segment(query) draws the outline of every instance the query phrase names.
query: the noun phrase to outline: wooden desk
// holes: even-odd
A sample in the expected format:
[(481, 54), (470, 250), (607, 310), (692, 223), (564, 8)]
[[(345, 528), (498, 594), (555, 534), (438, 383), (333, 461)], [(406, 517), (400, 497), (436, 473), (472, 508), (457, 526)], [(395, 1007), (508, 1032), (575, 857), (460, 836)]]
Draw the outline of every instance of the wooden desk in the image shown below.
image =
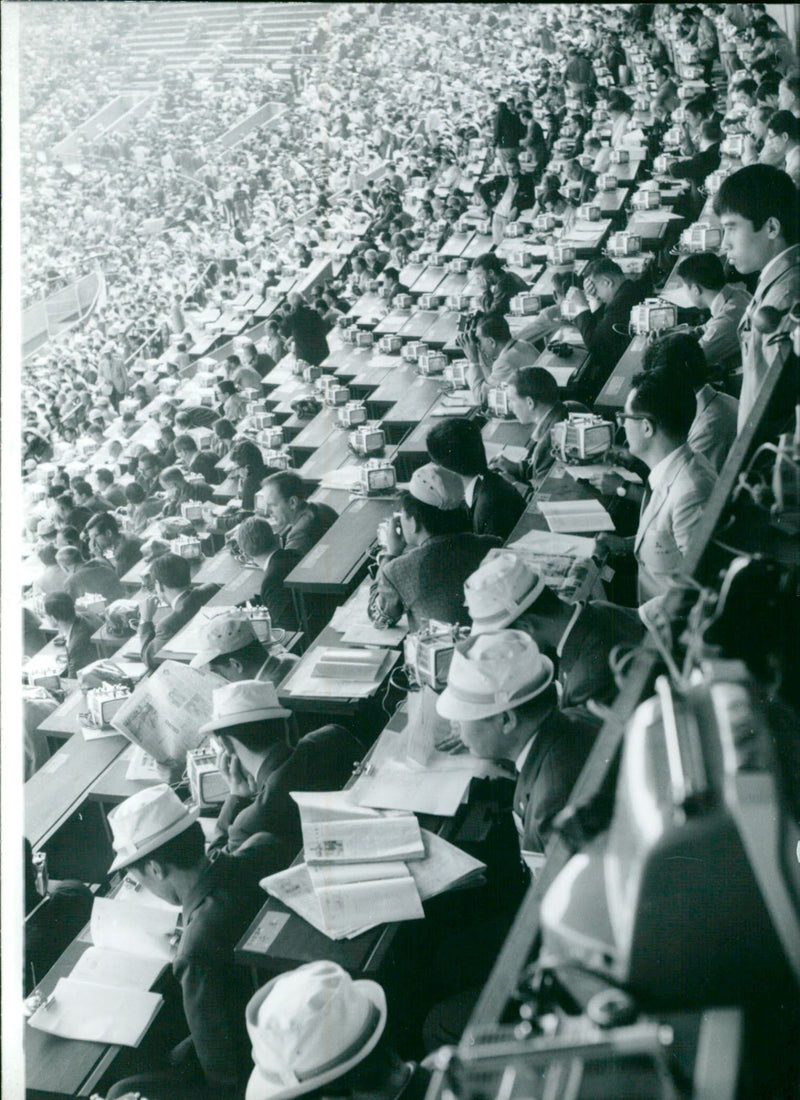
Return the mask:
[(444, 256), (453, 258), (461, 256), (471, 243), (475, 236), (475, 232), (471, 230), (464, 232), (453, 232), (438, 253)]
[[(548, 305), (553, 304), (554, 300), (553, 295), (553, 276), (560, 269), (552, 265), (548, 265), (535, 281), (531, 287), (531, 292), (539, 297), (543, 305)], [(580, 275), (586, 265), (586, 260), (580, 260), (575, 263), (574, 268), (576, 274)], [(529, 320), (533, 320), (532, 316)]]
[(448, 272), (444, 265), (438, 266), (426, 266), (409, 289), (414, 294), (434, 293), (447, 276)]
[(615, 190), (605, 191), (597, 191), (590, 202), (599, 206), (601, 212), (612, 216), (620, 213), (630, 193), (628, 189), (619, 187)]
[(448, 272), (445, 278), (436, 289), (438, 293), (444, 295), (460, 295), (464, 293), (470, 278), (468, 274), (464, 274), (452, 272)]
[(460, 319), (460, 313), (452, 311), (447, 311), (439, 314), (438, 318), (427, 330), (425, 334), (425, 342), (436, 348), (445, 348), (453, 344), (458, 333), (458, 327)]
[(48, 739), (55, 738), (65, 741), (79, 731), (79, 725), (78, 714), (86, 708), (86, 702), (82, 691), (76, 687), (67, 696), (63, 702), (43, 720), (37, 728), (48, 735)]
[[(538, 508), (538, 501), (575, 500), (597, 500), (600, 496), (587, 482), (576, 480), (567, 473), (566, 469), (560, 462), (556, 462), (522, 515), (507, 542), (512, 543), (531, 530), (550, 531), (546, 521)], [(590, 533), (586, 537), (593, 537)]]
[(443, 388), (442, 376), (416, 376), (407, 387), (403, 395), (383, 417), (383, 424), (388, 428), (407, 428), (417, 425), (441, 395)]
[(485, 444), (521, 446), (526, 447), (530, 441), (531, 430), (529, 425), (525, 425), (514, 419), (493, 419), (487, 421), (482, 430), (481, 434)]
[(226, 546), (211, 558), (204, 559), (192, 579), (192, 584), (201, 585), (213, 583), (223, 586), (236, 578), (243, 567), (233, 556), (230, 550)]
[(586, 349), (575, 346), (569, 358), (561, 358), (546, 347), (533, 365), (547, 369), (554, 377), (560, 388), (564, 388), (574, 372), (582, 367), (589, 357), (589, 353)]
[(439, 316), (437, 311), (431, 310), (419, 310), (413, 313), (407, 322), (399, 331), (404, 340), (421, 340), (429, 328), (435, 323)]
[(491, 234), (482, 234), (476, 232), (469, 244), (462, 250), (461, 256), (468, 259), (475, 259), (492, 250), (493, 242)]
[(386, 306), (385, 300), (378, 294), (369, 292), (362, 295), (353, 305), (346, 315), (348, 319), (352, 319), (353, 323), (357, 323), (360, 319), (370, 316), (378, 310), (384, 310)]
[(386, 334), (397, 334), (406, 323), (411, 315), (411, 310), (407, 309), (394, 309), (377, 323), (373, 330), (374, 334), (378, 336)]
[[(349, 434), (346, 430), (336, 429), (304, 463), (297, 471), (304, 480), (314, 482), (321, 481), (326, 472), (337, 469), (352, 460), (361, 461), (354, 455), (349, 446)], [(394, 452), (394, 447), (387, 445), (384, 453), (387, 458), (391, 458)]]
[[(415, 470), (429, 461), (426, 443), (427, 435), (438, 422), (440, 418), (431, 414), (441, 406), (441, 398), (437, 398), (427, 413), (398, 446), (396, 464), (399, 481), (408, 481)], [(469, 414), (470, 418), (477, 413), (478, 409), (475, 405)], [(463, 393), (468, 396), (467, 391)]]
[(602, 219), (596, 222), (584, 221), (578, 221), (565, 233), (560, 242), (575, 247), (577, 258), (588, 258), (596, 255), (599, 251), (613, 224), (611, 219)]
[(356, 373), (349, 376), (347, 382), (353, 398), (363, 399), (378, 387), (388, 374), (397, 368), (401, 361), (400, 356), (380, 353), (374, 353), (363, 365), (359, 367)]
[[(80, 806), (90, 788), (110, 764), (122, 753), (129, 742), (120, 734), (94, 741), (86, 741), (81, 733), (77, 732), (25, 783), (24, 800), (24, 832), (35, 851), (43, 846)], [(58, 868), (50, 867), (53, 877), (60, 877)], [(83, 695), (77, 692), (81, 704)]]
[(401, 359), (398, 365), (370, 395), (367, 400), (368, 412), (371, 418), (378, 419), (388, 411), (390, 407), (400, 400), (414, 382), (419, 377), (416, 373), (416, 364)]
[(426, 265), (421, 262), (417, 263), (409, 263), (404, 266), (399, 273), (399, 280), (400, 284), (410, 288), (423, 272)]
[(668, 211), (637, 211), (633, 213), (626, 226), (626, 231), (641, 237), (643, 247), (655, 247), (666, 235), (667, 229), (671, 222), (680, 221)]
[(632, 377), (641, 371), (643, 358), (647, 343), (647, 335), (638, 333), (634, 338), (620, 359), (598, 395), (593, 407), (598, 411), (613, 413), (623, 408), (628, 394)]

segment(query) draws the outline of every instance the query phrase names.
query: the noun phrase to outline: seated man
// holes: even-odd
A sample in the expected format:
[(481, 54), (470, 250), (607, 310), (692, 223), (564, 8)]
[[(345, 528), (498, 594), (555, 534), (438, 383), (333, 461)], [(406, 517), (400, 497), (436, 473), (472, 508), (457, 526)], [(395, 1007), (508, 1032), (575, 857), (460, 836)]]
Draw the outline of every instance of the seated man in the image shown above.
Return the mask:
[(181, 515), (181, 503), (193, 501), (205, 502), (210, 500), (213, 494), (212, 488), (203, 481), (188, 481), (179, 467), (171, 466), (163, 470), (159, 476), (160, 485), (164, 489), (166, 497), (160, 513), (160, 518), (167, 518)]
[(387, 549), (380, 555), (377, 577), (371, 588), (369, 603), (369, 616), (378, 627), (393, 626), (406, 612), (411, 631), (418, 631), (426, 620), (432, 619), (451, 624), (469, 622), (463, 600), (463, 583), (490, 550), (501, 545), (501, 540), (493, 536), (474, 534), (468, 531), (469, 519), (465, 508), (462, 481), (457, 475), (432, 463), (414, 471), (407, 490), (400, 494), (400, 512), (387, 527)]
[[(155, 558), (150, 567), (150, 575), (154, 588), (155, 595), (147, 595), (142, 600), (138, 634), (141, 647), (141, 660), (153, 671), (158, 665), (156, 656), (162, 647), (192, 619), (200, 608), (219, 590), (216, 584), (191, 587), (190, 563), (187, 559), (173, 553), (165, 553)], [(160, 602), (165, 602), (172, 610), (155, 626), (153, 619)]]
[(99, 627), (101, 622), (95, 617), (76, 613), (74, 599), (65, 592), (55, 592), (45, 597), (44, 605), (45, 614), (53, 620), (60, 635), (64, 640), (67, 665), (64, 675), (69, 678), (77, 677), (78, 671), (97, 658), (97, 652), (91, 640), (92, 636)]
[(702, 121), (699, 127), (697, 141), (697, 152), (688, 159), (679, 160), (669, 166), (668, 173), (674, 178), (688, 180), (699, 187), (707, 177), (720, 166), (720, 145), (722, 138), (722, 132), (719, 123), (713, 119)]
[[(630, 280), (614, 260), (602, 256), (589, 261), (582, 274), (583, 290), (570, 290), (569, 297), (577, 302), (582, 311), (573, 319), (590, 353), (589, 360), (571, 377), (568, 388), (568, 396), (591, 405), (594, 401), (630, 342), (628, 331), (632, 306), (645, 300), (651, 288), (649, 278), (645, 276), (637, 280)], [(587, 296), (598, 305), (591, 310)]]
[(657, 340), (646, 348), (642, 366), (644, 371), (657, 370), (665, 372), (676, 386), (684, 379), (695, 393), (697, 406), (696, 414), (689, 431), (687, 442), (693, 452), (703, 456), (719, 474), (737, 435), (738, 400), (710, 386), (708, 366), (698, 344), (689, 334), (674, 333)]
[(465, 333), (458, 338), (469, 364), (467, 370), (468, 383), (474, 400), (481, 405), (485, 402), (489, 389), (505, 382), (521, 367), (532, 366), (540, 354), (532, 345), (513, 338), (505, 317), (500, 314), (488, 314), (478, 321), (473, 335)]
[(87, 594), (99, 594), (109, 602), (125, 597), (125, 591), (113, 567), (106, 561), (95, 557), (85, 562), (79, 550), (74, 546), (65, 546), (57, 551), (56, 562), (67, 576), (63, 589), (74, 599)]
[(278, 685), (297, 662), (298, 658), (284, 649), (280, 643), (262, 642), (257, 637), (251, 620), (243, 610), (233, 609), (216, 617), (209, 623), (204, 646), (190, 661), (190, 667), (209, 670), (232, 682), (246, 680), (270, 681)]
[(519, 276), (504, 267), (502, 259), (494, 253), (488, 252), (474, 259), (471, 268), (473, 278), (482, 283), (484, 292), (480, 305), (482, 312), (503, 315), (508, 312), (510, 299), (517, 294), (528, 289), (527, 283)]
[(787, 173), (796, 187), (800, 185), (800, 120), (788, 110), (779, 110), (774, 113), (768, 122), (762, 158), (763, 162), (779, 168)]
[(235, 857), (221, 851), (206, 857), (203, 831), (197, 821), (198, 809), (188, 809), (168, 786), (159, 783), (132, 795), (108, 814), (116, 856), (108, 873), (123, 869), (160, 899), (182, 907), (183, 931), (171, 969), (181, 988), (183, 1009), (191, 1040), (174, 1049), (173, 1055), (182, 1059), (183, 1064), (149, 1074), (119, 1082), (109, 1095), (118, 1096), (140, 1088), (145, 1095), (221, 1100), (240, 1096), (249, 1070), (250, 1052), (244, 1020), (245, 1007), (252, 985), (247, 971), (234, 963), (234, 948), (265, 899), (257, 883), (265, 861), (250, 861), (245, 854)]
[(615, 535), (600, 535), (597, 540), (598, 548), (620, 557), (633, 552), (638, 566), (638, 599), (640, 606), (665, 594), (674, 580), (679, 578), (694, 533), (701, 523), (704, 508), (716, 484), (716, 474), (706, 459), (693, 453), (687, 441), (697, 410), (695, 394), (688, 380), (658, 371), (634, 375), (624, 411), (616, 417), (624, 425), (628, 447), (632, 455), (644, 463), (650, 471), (636, 537), (628, 539)]
[(337, 513), (329, 505), (309, 502), (306, 498), (308, 489), (298, 474), (288, 471), (279, 471), (270, 475), (263, 483), (267, 518), (280, 540), (280, 544), (283, 549), (296, 552), (302, 557), (317, 543), (338, 518)]
[(506, 384), (509, 406), (517, 420), (523, 424), (531, 424), (532, 430), (525, 458), (520, 461), (515, 461), (501, 454), (495, 457), (490, 463), (490, 467), (499, 471), (510, 479), (526, 495), (539, 486), (555, 461), (552, 449), (551, 428), (555, 424), (568, 418), (568, 412), (559, 395), (558, 385), (550, 372), (543, 368), (527, 367), (516, 371)]
[(584, 704), (590, 699), (609, 704), (618, 692), (609, 661), (611, 653), (617, 646), (631, 648), (639, 644), (644, 636), (643, 626), (633, 610), (598, 600), (568, 603), (551, 590), (522, 558), (508, 550), (483, 563), (465, 583), (464, 590), (471, 618), (473, 635), (510, 629), (523, 631), (533, 637), (540, 649), (555, 661), (557, 680), (561, 690), (559, 704), (562, 709)]
[(223, 479), (222, 472), (217, 469), (217, 457), (211, 451), (199, 450), (197, 444), (191, 435), (185, 433), (177, 436), (174, 444), (177, 462), (188, 472), (198, 475), (209, 485), (219, 484)]
[(715, 253), (705, 252), (689, 254), (680, 260), (676, 269), (692, 305), (710, 311), (710, 319), (694, 331), (699, 338), (699, 343), (709, 367), (716, 368), (715, 375), (741, 366), (741, 350), (737, 329), (752, 296), (741, 283), (726, 283), (722, 262)]
[(117, 576), (122, 577), (141, 559), (141, 550), (142, 540), (134, 536), (126, 536), (121, 533), (118, 522), (114, 516), (106, 512), (93, 516), (86, 526), (85, 531), (89, 538), (89, 544), (92, 552), (98, 559), (111, 560)]
[(121, 486), (115, 485), (113, 473), (108, 468), (100, 468), (95, 471), (95, 480), (98, 498), (108, 504), (109, 508), (113, 509), (124, 507), (126, 503), (124, 490)]
[(580, 284), (579, 276), (573, 271), (564, 271), (558, 270), (553, 273), (552, 280), (554, 304), (544, 308), (518, 331), (517, 339), (533, 345), (536, 341), (542, 341), (548, 338), (564, 325), (564, 321), (561, 312), (561, 305), (566, 295), (567, 291), (574, 287), (578, 288)]
[(535, 202), (535, 179), (531, 173), (522, 173), (518, 155), (509, 155), (506, 162), (507, 174), (495, 176), (483, 183), (476, 183), (475, 192), (481, 201), (487, 216), (491, 213), (493, 244), (498, 245), (502, 242), (506, 225), (519, 217), (520, 212), (532, 208)]
[(321, 1096), (329, 1093), (343, 1100), (424, 1100), (431, 1073), (412, 1062), (403, 1062), (386, 1039), (387, 1006), (385, 993), (375, 981), (355, 980), (336, 963), (318, 959), (272, 979), (254, 995), (247, 1006), (246, 1019), (255, 1064), (246, 1092), (248, 1100), (268, 1100), (285, 1096), (287, 1074), (299, 1083), (290, 1087), (291, 1096)]
[[(350, 777), (354, 766), (363, 756), (364, 747), (341, 726), (327, 725), (304, 736), (293, 749), (288, 745), (286, 720), (292, 712), (279, 705), (274, 683), (252, 680), (232, 683), (213, 691), (213, 718), (199, 730), (214, 735), (223, 747), (217, 766), (228, 782), (230, 793), (217, 820), (218, 836), (213, 844), (232, 852), (244, 846), (261, 848), (266, 838), (255, 834), (268, 834), (286, 853), (286, 865), (293, 858), (302, 842), (298, 807), (290, 796), (291, 790), (320, 791), (341, 789)], [(279, 849), (273, 845), (269, 850), (273, 854)]]
[(463, 483), (464, 496), (473, 533), (493, 535), (505, 540), (511, 533), (524, 510), (524, 501), (520, 493), (499, 475), (489, 469), (480, 427), (477, 421), (463, 418), (447, 418), (438, 422), (427, 435), (426, 447), (433, 462), (458, 475)]
[(482, 758), (515, 761), (517, 776), (513, 807), (523, 852), (544, 853), (555, 816), (564, 808), (594, 742), (600, 722), (585, 711), (559, 709), (552, 662), (541, 654), (535, 641), (523, 631), (507, 629), (479, 635), (457, 644), (450, 667), (447, 686), (437, 702), (437, 712), (450, 721), (471, 753)]
[(282, 548), (268, 521), (260, 517), (252, 516), (242, 522), (236, 533), (236, 540), (242, 553), (264, 571), (260, 591), (260, 601), (262, 606), (268, 609), (273, 623), (288, 630), (298, 630), (298, 624), (291, 591), (284, 583), (286, 577), (302, 559), (302, 555), (295, 551)]
[(92, 516), (100, 512), (107, 512), (111, 508), (106, 501), (95, 495), (89, 482), (84, 478), (72, 478), (70, 487), (76, 507), (87, 509)]

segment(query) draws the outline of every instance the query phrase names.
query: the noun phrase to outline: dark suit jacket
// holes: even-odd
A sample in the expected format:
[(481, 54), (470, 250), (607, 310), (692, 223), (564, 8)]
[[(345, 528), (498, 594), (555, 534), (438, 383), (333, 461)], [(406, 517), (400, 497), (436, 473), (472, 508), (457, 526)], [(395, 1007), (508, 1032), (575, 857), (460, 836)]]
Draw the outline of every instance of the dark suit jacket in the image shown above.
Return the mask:
[(200, 608), (219, 590), (219, 585), (209, 584), (203, 586), (187, 589), (179, 596), (173, 609), (156, 625), (152, 622), (140, 622), (139, 635), (142, 661), (153, 671), (159, 665), (155, 658), (160, 649), (192, 619)]
[(620, 286), (613, 300), (607, 305), (603, 305), (594, 313), (587, 310), (578, 315), (574, 322), (579, 330), (590, 353), (589, 359), (570, 380), (568, 387), (568, 396), (591, 405), (594, 401), (630, 342), (628, 331), (632, 306), (645, 300), (651, 289), (649, 279), (645, 278), (634, 281), (626, 279)]
[(90, 638), (100, 625), (99, 620), (92, 621), (89, 617), (78, 614), (67, 639), (65, 652), (67, 660), (67, 668), (65, 675), (70, 678), (74, 678), (78, 671), (97, 658), (97, 652)]
[(504, 540), (508, 538), (525, 508), (525, 502), (519, 492), (495, 471), (487, 471), (479, 480), (475, 488), (470, 515), (473, 533), (480, 535), (494, 535)]
[(261, 604), (269, 609), (272, 623), (287, 630), (298, 630), (298, 625), (291, 591), (284, 583), (286, 577), (302, 559), (302, 555), (293, 550), (277, 549), (272, 554), (265, 569), (260, 591)]
[(673, 178), (686, 179), (698, 185), (703, 183), (707, 176), (719, 167), (721, 158), (720, 151), (720, 143), (714, 143), (705, 150), (696, 154), (690, 158), (678, 161), (670, 166), (669, 173)]
[(465, 607), (463, 587), (465, 581), (478, 567), (490, 549), (501, 546), (501, 540), (493, 536), (460, 533), (453, 535), (432, 537), (421, 546), (409, 550), (397, 557), (383, 561), (371, 593), (369, 608), (370, 617), (379, 625), (393, 626), (406, 611), (411, 631), (419, 630), (422, 619), (435, 619), (442, 622), (469, 624), (471, 620)]
[(318, 313), (313, 308), (301, 304), (289, 314), (282, 326), (283, 335), (294, 339), (296, 356), (311, 364), (318, 365), (328, 356), (329, 352), (324, 322)]
[(101, 595), (109, 602), (124, 597), (125, 591), (113, 567), (106, 561), (98, 559), (91, 559), (69, 576), (64, 585), (65, 591), (75, 599), (83, 595), (96, 593)]
[(281, 535), (281, 542), (284, 549), (294, 551), (303, 556), (316, 544), (339, 517), (333, 508), (325, 504), (306, 502), (295, 523)]
[(256, 833), (268, 833), (293, 845), (295, 852), (302, 842), (298, 808), (290, 796), (290, 791), (324, 791), (341, 789), (351, 776), (354, 763), (363, 758), (364, 746), (342, 726), (328, 725), (303, 736), (293, 751), (282, 743), (274, 748), (262, 765), (256, 780), (257, 793), (252, 800), (231, 795), (226, 801), (216, 823), (221, 835), (213, 844), (218, 847), (223, 846), (233, 852)]
[(563, 689), (560, 705), (563, 709), (584, 704), (589, 698), (608, 703), (616, 696), (616, 687), (609, 665), (609, 655), (616, 645), (637, 646), (646, 632), (635, 611), (603, 601), (590, 601), (584, 607), (568, 636), (557, 664), (557, 675)]
[(121, 536), (119, 541), (114, 551), (115, 568), (118, 576), (123, 577), (141, 558), (141, 552), (142, 540), (134, 536)]
[[(518, 180), (517, 189), (512, 206), (520, 212), (532, 208), (536, 201), (534, 176), (530, 173), (521, 173)], [(501, 174), (494, 177), (479, 186), (478, 190), (485, 203), (492, 209), (497, 206), (505, 193), (508, 184), (509, 176)]]
[(198, 474), (210, 485), (221, 483), (222, 478), (222, 473), (217, 467), (218, 457), (209, 451), (199, 451), (192, 460), (190, 467), (191, 472)]
[(544, 721), (537, 732), (518, 779), (514, 795), (514, 810), (522, 824), (521, 846), (526, 851), (543, 852), (551, 834), (553, 819), (566, 806), (573, 787), (583, 767), (594, 742), (600, 722), (586, 711), (574, 709), (569, 711), (554, 710)]

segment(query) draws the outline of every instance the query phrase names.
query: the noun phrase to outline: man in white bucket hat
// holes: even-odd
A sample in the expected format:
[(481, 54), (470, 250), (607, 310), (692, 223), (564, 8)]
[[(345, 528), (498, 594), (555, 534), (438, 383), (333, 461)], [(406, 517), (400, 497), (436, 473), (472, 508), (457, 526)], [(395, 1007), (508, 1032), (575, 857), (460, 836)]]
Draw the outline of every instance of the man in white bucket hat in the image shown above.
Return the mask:
[(213, 848), (223, 847), (230, 852), (267, 845), (269, 859), (273, 861), (278, 850), (286, 852), (286, 865), (302, 843), (298, 810), (290, 795), (291, 791), (329, 790), (342, 787), (351, 775), (354, 763), (363, 757), (365, 748), (341, 726), (327, 725), (304, 736), (293, 749), (288, 743), (286, 720), (292, 712), (280, 705), (275, 686), (271, 681), (243, 680), (215, 689), (212, 699), (213, 717), (199, 729), (201, 733), (213, 733), (223, 748), (216, 763), (231, 790), (217, 821), (218, 836), (212, 843)]
[(352, 979), (338, 964), (320, 959), (271, 980), (251, 998), (246, 1011), (247, 1029), (251, 1039), (254, 1068), (247, 1085), (245, 1100), (290, 1100), (295, 1097), (327, 1094), (359, 1100), (423, 1100), (429, 1079), (428, 1072), (399, 1058), (386, 1040), (387, 1005), (383, 988), (373, 981)]
[(466, 746), (478, 757), (515, 762), (517, 778), (513, 807), (523, 852), (543, 853), (557, 812), (563, 809), (594, 741), (599, 722), (585, 711), (559, 711), (552, 661), (541, 654), (535, 641), (523, 631), (506, 629), (493, 633), (480, 634), (456, 645), (449, 671), (447, 687), (438, 700), (437, 712), (451, 721)]
[(482, 634), (511, 627), (528, 633), (542, 650), (553, 657), (561, 690), (560, 703), (561, 709), (585, 704), (590, 699), (605, 703), (612, 702), (617, 690), (610, 663), (611, 652), (618, 647), (620, 653), (638, 645), (643, 638), (644, 628), (635, 611), (603, 601), (585, 601), (569, 603), (557, 596), (525, 560), (511, 550), (505, 550), (484, 561), (464, 584), (465, 597), (472, 621), (472, 634)]
[(239, 1095), (248, 1067), (244, 1012), (249, 992), (247, 974), (234, 963), (233, 949), (264, 900), (258, 884), (264, 861), (218, 853), (206, 856), (203, 831), (197, 821), (198, 809), (187, 807), (165, 783), (143, 789), (113, 809), (109, 815), (115, 858), (108, 871), (124, 870), (162, 900), (182, 907), (183, 930), (173, 961), (173, 974), (181, 986), (183, 1009), (190, 1036), (171, 1053), (170, 1067), (118, 1083), (108, 1095), (113, 1098), (135, 1089), (148, 1096), (218, 1100)]

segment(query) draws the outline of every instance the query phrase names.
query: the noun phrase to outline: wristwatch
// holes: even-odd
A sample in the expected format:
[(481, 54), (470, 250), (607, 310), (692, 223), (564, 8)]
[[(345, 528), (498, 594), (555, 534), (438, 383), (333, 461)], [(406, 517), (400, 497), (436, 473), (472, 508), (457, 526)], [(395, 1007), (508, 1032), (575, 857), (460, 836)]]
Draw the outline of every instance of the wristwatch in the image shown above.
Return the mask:
[(616, 492), (617, 496), (623, 499), (627, 499), (628, 485), (626, 481), (625, 483), (617, 487)]

